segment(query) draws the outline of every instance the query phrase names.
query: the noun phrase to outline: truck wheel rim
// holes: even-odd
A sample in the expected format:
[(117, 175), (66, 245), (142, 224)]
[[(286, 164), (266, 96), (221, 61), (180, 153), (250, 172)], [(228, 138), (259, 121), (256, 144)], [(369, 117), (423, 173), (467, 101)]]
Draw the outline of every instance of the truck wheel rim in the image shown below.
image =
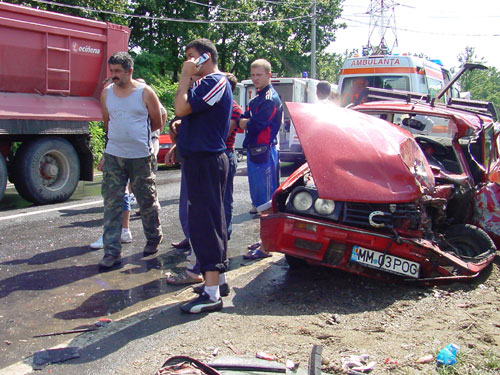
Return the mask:
[(67, 158), (59, 151), (52, 150), (52, 151), (45, 153), (40, 160), (39, 171), (42, 185), (47, 189), (53, 191), (57, 191), (68, 183), (70, 167)]

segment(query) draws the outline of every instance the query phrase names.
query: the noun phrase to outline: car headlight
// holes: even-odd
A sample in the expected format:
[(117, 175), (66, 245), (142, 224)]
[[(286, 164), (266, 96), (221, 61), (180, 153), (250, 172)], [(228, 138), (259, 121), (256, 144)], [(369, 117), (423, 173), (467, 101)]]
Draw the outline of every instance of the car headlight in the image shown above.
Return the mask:
[(313, 202), (313, 198), (311, 194), (309, 192), (305, 191), (301, 191), (294, 196), (292, 201), (293, 205), (294, 208), (299, 211), (305, 211), (309, 209), (312, 206)]
[(314, 207), (315, 211), (321, 215), (331, 215), (333, 212), (335, 208), (335, 202), (331, 200), (318, 198), (314, 203)]

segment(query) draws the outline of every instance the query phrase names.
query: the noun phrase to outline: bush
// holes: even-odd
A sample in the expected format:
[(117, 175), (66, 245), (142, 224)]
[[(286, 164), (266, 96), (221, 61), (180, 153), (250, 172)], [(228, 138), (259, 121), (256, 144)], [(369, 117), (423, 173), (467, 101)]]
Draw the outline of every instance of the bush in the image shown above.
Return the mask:
[(104, 151), (105, 147), (105, 133), (104, 126), (103, 122), (89, 122), (89, 131), (91, 136), (90, 143), (90, 148), (92, 152), (94, 159), (94, 168), (95, 168)]

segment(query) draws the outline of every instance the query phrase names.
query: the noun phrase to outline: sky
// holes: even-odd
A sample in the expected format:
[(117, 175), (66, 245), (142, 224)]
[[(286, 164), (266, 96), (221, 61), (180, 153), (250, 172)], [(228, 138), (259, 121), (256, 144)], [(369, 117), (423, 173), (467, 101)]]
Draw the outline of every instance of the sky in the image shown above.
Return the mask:
[[(500, 70), (500, 0), (394, 0), (393, 4), (397, 4), (394, 9), (398, 45), (393, 52), (417, 54), (422, 53), (432, 59), (440, 59), (446, 68), (459, 67), (457, 56), (465, 51), (466, 46), (475, 47), (475, 52), (478, 58), (485, 58), (487, 66), (493, 66)], [(368, 12), (371, 0), (344, 0), (342, 17), (339, 21), (347, 23), (347, 28), (337, 32), (337, 39), (328, 47), (327, 51), (340, 53), (357, 48), (360, 53), (362, 46), (367, 44), (370, 28), (370, 18)], [(391, 47), (396, 37), (391, 30), (387, 30), (385, 34), (386, 40)], [(379, 30), (375, 30), (370, 43), (378, 45), (381, 39)]]

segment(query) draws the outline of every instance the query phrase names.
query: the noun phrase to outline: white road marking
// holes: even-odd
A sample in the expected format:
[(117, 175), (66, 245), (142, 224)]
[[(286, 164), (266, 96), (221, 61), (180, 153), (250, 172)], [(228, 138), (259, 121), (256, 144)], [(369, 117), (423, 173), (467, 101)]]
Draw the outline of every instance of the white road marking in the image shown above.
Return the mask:
[(0, 221), (8, 220), (22, 217), (29, 216), (46, 213), (56, 211), (81, 207), (88, 206), (103, 204), (103, 200), (101, 198), (101, 200), (84, 203), (66, 206), (55, 208), (48, 209), (32, 212), (28, 212), (2, 217), (0, 217)]

